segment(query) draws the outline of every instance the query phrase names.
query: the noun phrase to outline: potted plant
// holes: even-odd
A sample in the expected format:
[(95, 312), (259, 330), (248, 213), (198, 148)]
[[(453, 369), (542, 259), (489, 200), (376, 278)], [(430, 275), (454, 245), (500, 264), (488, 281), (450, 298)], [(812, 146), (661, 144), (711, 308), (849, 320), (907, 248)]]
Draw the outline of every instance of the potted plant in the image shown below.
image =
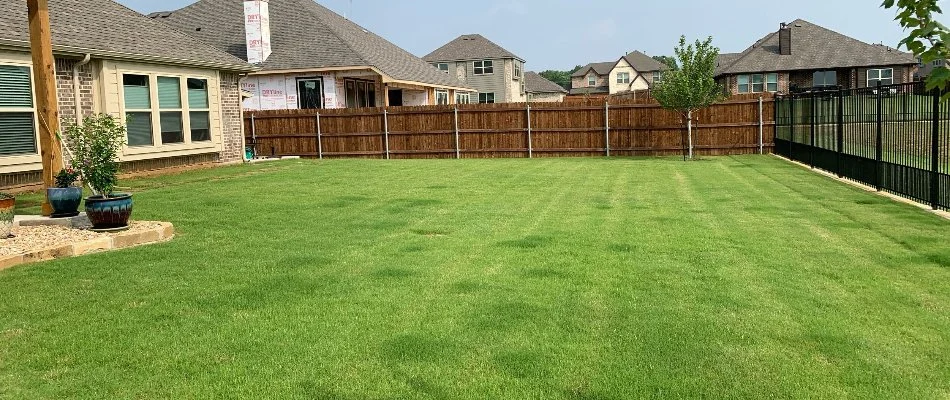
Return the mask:
[(47, 197), (53, 209), (52, 218), (61, 218), (72, 217), (79, 214), (78, 209), (82, 199), (82, 188), (74, 185), (79, 177), (79, 172), (73, 168), (65, 168), (58, 173), (55, 178), (56, 187), (47, 189)]
[(66, 127), (67, 140), (72, 156), (71, 165), (81, 176), (85, 185), (92, 191), (93, 195), (85, 199), (85, 211), (95, 231), (111, 231), (127, 229), (133, 206), (132, 195), (125, 193), (114, 193), (119, 171), (119, 153), (126, 141), (126, 129), (117, 118), (107, 114), (101, 114), (84, 118), (82, 125), (73, 124)]
[(0, 239), (6, 239), (11, 236), (14, 219), (15, 198), (11, 195), (0, 192)]

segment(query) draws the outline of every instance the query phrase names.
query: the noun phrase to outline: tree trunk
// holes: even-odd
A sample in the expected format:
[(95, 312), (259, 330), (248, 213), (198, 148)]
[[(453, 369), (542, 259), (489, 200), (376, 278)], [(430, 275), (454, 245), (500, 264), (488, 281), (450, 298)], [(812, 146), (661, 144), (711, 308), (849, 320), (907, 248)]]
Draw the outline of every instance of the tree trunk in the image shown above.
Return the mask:
[(687, 114), (687, 125), (688, 147), (688, 159), (693, 160), (693, 151), (692, 128), (692, 109)]

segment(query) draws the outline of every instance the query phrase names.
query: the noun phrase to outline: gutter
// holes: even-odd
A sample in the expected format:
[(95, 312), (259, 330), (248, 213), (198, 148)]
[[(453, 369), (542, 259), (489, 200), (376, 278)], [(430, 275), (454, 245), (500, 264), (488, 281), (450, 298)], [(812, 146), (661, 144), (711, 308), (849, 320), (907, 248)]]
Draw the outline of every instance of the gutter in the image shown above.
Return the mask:
[(91, 61), (91, 54), (87, 53), (82, 60), (73, 66), (73, 81), (74, 101), (76, 125), (81, 125), (83, 117), (81, 106), (80, 84), (79, 73), (80, 67), (81, 67), (87, 64)]

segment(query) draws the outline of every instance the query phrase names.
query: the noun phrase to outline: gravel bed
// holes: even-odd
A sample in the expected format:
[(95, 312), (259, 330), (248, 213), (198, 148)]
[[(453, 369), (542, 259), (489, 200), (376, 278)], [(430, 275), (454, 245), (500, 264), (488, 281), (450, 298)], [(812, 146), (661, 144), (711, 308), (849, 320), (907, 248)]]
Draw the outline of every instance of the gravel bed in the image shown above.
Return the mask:
[(80, 243), (104, 237), (120, 235), (125, 233), (145, 231), (158, 228), (162, 225), (158, 222), (140, 221), (135, 221), (130, 224), (130, 229), (122, 232), (112, 233), (98, 233), (83, 229), (77, 229), (57, 226), (13, 227), (14, 238), (0, 239), (0, 257), (29, 253), (40, 250), (72, 244)]

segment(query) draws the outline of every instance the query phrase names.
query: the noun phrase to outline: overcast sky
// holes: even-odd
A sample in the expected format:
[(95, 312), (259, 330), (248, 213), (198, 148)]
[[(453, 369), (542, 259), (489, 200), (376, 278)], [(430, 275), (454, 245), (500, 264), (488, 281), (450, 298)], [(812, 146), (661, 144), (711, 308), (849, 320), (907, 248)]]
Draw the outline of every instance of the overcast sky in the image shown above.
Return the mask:
[[(902, 37), (902, 30), (893, 19), (895, 12), (879, 8), (880, 0), (798, 0), (785, 4), (755, 0), (732, 0), (725, 2), (701, 0), (675, 0), (651, 2), (636, 2), (628, 0), (483, 0), (479, 1), (411, 0), (352, 0), (352, 8), (349, 0), (318, 0), (323, 4), (416, 55), (422, 56), (462, 34), (480, 33), (526, 60), (528, 70), (569, 69), (578, 64), (616, 60), (627, 51), (640, 50), (652, 55), (669, 55), (681, 34), (693, 39), (713, 35), (715, 44), (724, 52), (740, 52), (767, 33), (777, 30), (780, 22), (801, 18), (866, 42), (896, 46)], [(142, 13), (181, 8), (195, 0), (117, 0)]]

